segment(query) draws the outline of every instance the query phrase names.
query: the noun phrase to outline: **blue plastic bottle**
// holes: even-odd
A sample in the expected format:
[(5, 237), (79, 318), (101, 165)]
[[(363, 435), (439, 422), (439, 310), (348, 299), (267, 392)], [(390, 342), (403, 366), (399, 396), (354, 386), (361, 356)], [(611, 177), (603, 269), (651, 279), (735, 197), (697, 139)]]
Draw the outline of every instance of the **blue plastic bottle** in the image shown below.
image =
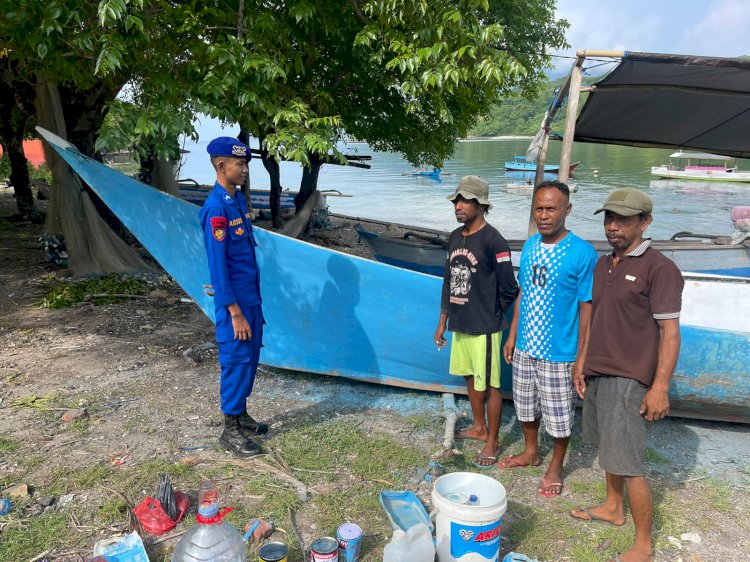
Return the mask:
[(479, 505), (479, 501), (477, 496), (473, 494), (469, 496), (469, 501), (468, 499), (467, 505), (477, 506)]

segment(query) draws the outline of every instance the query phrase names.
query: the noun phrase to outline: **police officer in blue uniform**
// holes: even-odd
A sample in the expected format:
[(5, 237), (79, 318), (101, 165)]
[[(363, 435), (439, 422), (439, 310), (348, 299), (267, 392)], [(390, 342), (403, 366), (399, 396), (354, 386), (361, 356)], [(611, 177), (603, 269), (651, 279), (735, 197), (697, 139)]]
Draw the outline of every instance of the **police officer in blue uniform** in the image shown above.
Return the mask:
[(268, 432), (268, 425), (256, 421), (247, 413), (246, 402), (252, 390), (262, 345), (264, 319), (262, 314), (259, 275), (255, 250), (256, 244), (245, 197), (236, 187), (244, 185), (247, 177), (250, 148), (235, 138), (219, 137), (209, 143), (207, 149), (218, 178), (200, 213), (215, 305), (216, 333), (221, 371), (220, 391), (222, 411), (224, 415), (224, 429), (219, 441), (223, 446), (237, 455), (248, 457), (262, 453), (262, 448), (251, 438)]

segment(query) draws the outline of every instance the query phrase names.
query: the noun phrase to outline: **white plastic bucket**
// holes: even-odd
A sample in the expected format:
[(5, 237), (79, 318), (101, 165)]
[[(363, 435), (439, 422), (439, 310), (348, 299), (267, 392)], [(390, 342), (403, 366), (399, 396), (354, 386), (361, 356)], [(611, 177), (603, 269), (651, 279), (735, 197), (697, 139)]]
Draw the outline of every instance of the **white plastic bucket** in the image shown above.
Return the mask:
[[(437, 562), (499, 562), (499, 554), (501, 542), (501, 523), (507, 507), (506, 491), (498, 481), (488, 476), (466, 472), (458, 472), (443, 475), (435, 481), (432, 493), (432, 500), (436, 513)], [(478, 497), (478, 505), (463, 504), (452, 501), (448, 498), (468, 498), (474, 495)]]

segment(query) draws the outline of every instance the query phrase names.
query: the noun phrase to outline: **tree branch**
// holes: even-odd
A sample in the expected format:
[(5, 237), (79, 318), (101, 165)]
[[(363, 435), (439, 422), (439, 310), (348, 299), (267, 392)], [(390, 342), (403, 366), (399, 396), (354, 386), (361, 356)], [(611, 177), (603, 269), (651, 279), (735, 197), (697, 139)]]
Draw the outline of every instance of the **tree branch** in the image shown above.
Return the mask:
[(364, 13), (359, 5), (358, 0), (351, 0), (351, 3), (357, 18), (362, 24), (367, 25), (370, 23), (369, 19)]

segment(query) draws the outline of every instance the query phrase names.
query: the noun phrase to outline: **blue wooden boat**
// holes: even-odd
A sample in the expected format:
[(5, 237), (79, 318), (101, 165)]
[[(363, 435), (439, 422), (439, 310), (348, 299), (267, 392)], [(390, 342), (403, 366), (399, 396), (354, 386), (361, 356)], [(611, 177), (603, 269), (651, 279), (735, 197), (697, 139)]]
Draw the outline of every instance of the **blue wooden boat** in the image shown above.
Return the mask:
[[(191, 180), (182, 180), (178, 182), (181, 196), (185, 200), (198, 206), (202, 206), (211, 190), (211, 186), (205, 186)], [(262, 190), (250, 189), (250, 196), (251, 204), (253, 209), (270, 211), (270, 192), (266, 190)], [(294, 198), (298, 192), (282, 191), (280, 198), (280, 210), (295, 210)]]
[[(510, 171), (527, 172), (536, 172), (536, 161), (528, 161), (525, 156), (515, 156), (511, 161), (506, 161), (504, 166), (506, 170)], [(544, 173), (557, 174), (560, 170), (560, 164), (544, 164)], [(569, 174), (572, 174), (576, 167), (580, 165), (580, 161), (572, 163), (569, 167)]]
[[(675, 234), (680, 239), (662, 240), (653, 240), (653, 246), (676, 263), (683, 272), (714, 274), (750, 278), (750, 240), (739, 244), (723, 243), (727, 237), (712, 237), (708, 235), (694, 235), (688, 231)], [(368, 231), (360, 225), (357, 230), (361, 240), (367, 244), (377, 261), (433, 275), (442, 276), (446, 253), (441, 243), (445, 242), (445, 235), (435, 231), (425, 240), (423, 236), (413, 234), (404, 238), (384, 237)], [(525, 241), (518, 239), (509, 239), (508, 243), (511, 248), (515, 266)], [(602, 240), (591, 241), (599, 255), (610, 252), (611, 248), (607, 242)], [(695, 236), (707, 238), (708, 242), (689, 239)]]
[[(264, 364), (287, 369), (333, 375), (380, 384), (443, 392), (466, 393), (463, 379), (448, 375), (449, 352), (436, 349), (432, 337), (437, 320), (442, 279), (333, 251), (260, 229), (256, 234), (264, 310), (268, 324), (261, 360)], [(750, 363), (750, 279), (689, 275), (686, 280), (682, 331), (683, 347), (670, 392), (674, 413), (697, 418), (750, 422), (750, 379), (747, 368)], [(206, 314), (213, 321), (213, 300), (203, 293), (203, 284), (210, 282), (197, 206), (156, 190), (80, 154), (70, 143), (45, 131), (40, 132)], [(505, 366), (502, 377), (503, 390), (510, 391), (510, 372)]]

